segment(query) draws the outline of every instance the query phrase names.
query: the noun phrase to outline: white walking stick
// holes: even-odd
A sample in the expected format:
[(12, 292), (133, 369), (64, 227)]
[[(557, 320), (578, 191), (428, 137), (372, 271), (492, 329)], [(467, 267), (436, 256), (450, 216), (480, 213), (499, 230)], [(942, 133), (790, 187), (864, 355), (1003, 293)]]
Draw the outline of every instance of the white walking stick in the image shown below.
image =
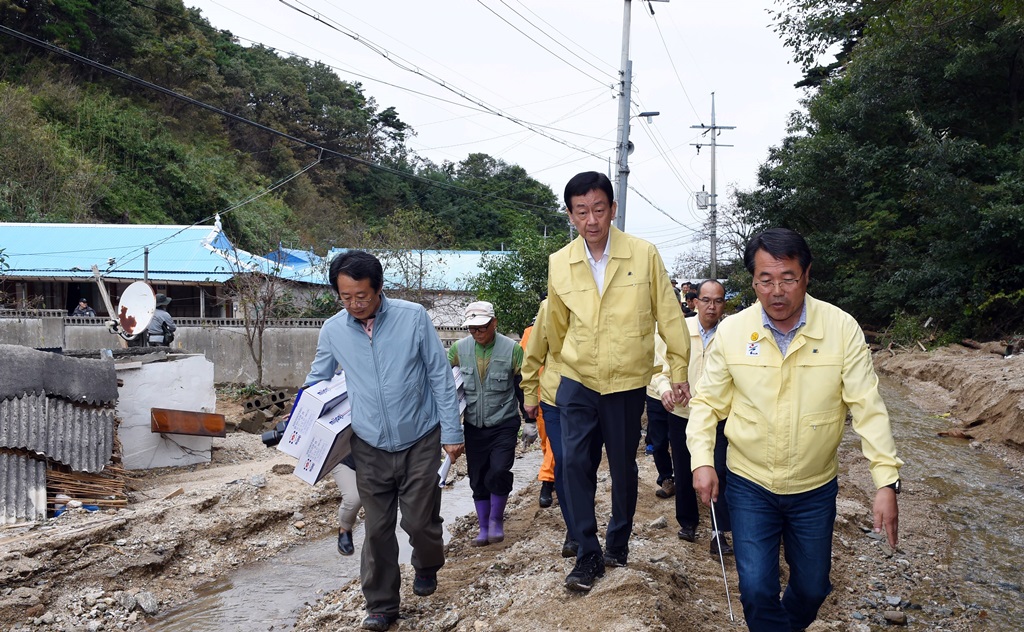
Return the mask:
[(731, 603), (731, 597), (724, 564), (724, 556), (722, 550), (722, 533), (719, 531), (714, 506), (715, 504), (713, 499), (710, 504), (713, 527), (717, 541), (717, 545), (726, 593), (729, 609), (729, 613), (730, 621), (735, 622), (733, 610)]

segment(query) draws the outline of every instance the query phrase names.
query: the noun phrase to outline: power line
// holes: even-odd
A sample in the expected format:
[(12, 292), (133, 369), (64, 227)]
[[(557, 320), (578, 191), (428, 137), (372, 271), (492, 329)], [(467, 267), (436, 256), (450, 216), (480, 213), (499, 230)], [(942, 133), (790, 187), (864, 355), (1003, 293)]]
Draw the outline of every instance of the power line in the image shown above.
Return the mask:
[[(610, 80), (614, 84), (615, 78), (609, 75), (602, 79), (595, 77), (573, 64), (542, 44), (505, 18), (498, 13), (491, 7), (487, 5), (481, 0), (477, 0), (478, 3), (493, 14), (525, 37), (536, 44), (541, 48), (587, 77), (607, 86), (606, 80)], [(562, 44), (537, 27), (507, 4), (504, 0), (500, 0), (503, 5), (529, 24), (554, 41), (559, 44), (582, 61), (601, 72), (603, 71), (581, 57), (573, 51)]]
[(697, 112), (684, 86), (672, 56), (661, 29), (658, 19), (652, 13), (651, 17), (655, 24), (660, 38), (673, 71), (690, 107), (700, 120), (700, 116)]
[[(282, 4), (303, 15), (330, 28), (350, 38), (368, 48), (399, 68), (422, 77), (451, 92), (487, 110), (491, 113), (523, 127), (537, 134), (578, 151), (590, 154), (595, 157), (602, 159), (606, 158), (544, 131), (533, 124), (511, 115), (496, 107), (488, 104), (414, 64), (363, 37), (340, 24), (336, 25), (328, 22), (320, 16), (309, 12), (290, 3), (286, 0), (277, 0)], [(303, 4), (297, 0), (297, 4)]]
[[(519, 0), (516, 0), (517, 3), (560, 36), (557, 38), (551, 38), (555, 41), (561, 44), (563, 40), (571, 43), (579, 50), (583, 50), (587, 52), (593, 57), (602, 63), (604, 63), (611, 71), (613, 77), (617, 76), (619, 72), (619, 69), (613, 65), (609, 64), (597, 55), (591, 52), (555, 27), (555, 26), (545, 20), (539, 15), (533, 11)], [(584, 61), (595, 68), (592, 63)], [(543, 32), (543, 30), (536, 26), (534, 27)], [(501, 0), (503, 4), (508, 4)], [(510, 7), (508, 7), (512, 10), (516, 11)], [(530, 22), (525, 18), (523, 19)]]

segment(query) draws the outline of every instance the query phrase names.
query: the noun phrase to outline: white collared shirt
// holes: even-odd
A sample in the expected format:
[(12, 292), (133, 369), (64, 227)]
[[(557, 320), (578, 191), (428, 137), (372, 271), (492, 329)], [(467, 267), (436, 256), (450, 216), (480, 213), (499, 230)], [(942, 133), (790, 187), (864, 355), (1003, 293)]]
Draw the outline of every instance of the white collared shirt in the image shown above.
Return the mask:
[(584, 247), (590, 268), (598, 290), (599, 294), (603, 293), (603, 288), (606, 270), (609, 259), (610, 247), (610, 235), (609, 233), (602, 256), (600, 260), (595, 260), (588, 245), (584, 242)]

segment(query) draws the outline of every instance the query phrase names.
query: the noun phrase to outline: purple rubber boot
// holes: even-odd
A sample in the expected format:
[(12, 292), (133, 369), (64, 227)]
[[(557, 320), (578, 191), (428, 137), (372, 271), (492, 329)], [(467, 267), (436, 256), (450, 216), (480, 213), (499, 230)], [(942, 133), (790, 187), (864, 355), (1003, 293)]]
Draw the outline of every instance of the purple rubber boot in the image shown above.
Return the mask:
[(504, 512), (507, 502), (508, 496), (500, 496), (492, 494), (490, 501), (490, 515), (488, 537), (488, 542), (493, 543), (503, 542), (504, 538)]
[(472, 546), (486, 546), (489, 542), (489, 522), (491, 511), (491, 500), (476, 500), (475, 505), (478, 518), (479, 528), (479, 535), (471, 542)]

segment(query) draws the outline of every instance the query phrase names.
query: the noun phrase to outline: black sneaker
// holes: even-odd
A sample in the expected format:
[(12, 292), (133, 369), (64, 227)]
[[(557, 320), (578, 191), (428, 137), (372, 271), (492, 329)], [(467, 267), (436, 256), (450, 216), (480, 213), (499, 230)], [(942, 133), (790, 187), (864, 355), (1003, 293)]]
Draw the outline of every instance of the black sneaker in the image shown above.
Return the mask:
[(379, 613), (370, 613), (362, 620), (361, 629), (382, 632), (389, 630), (392, 624), (398, 620), (398, 615), (391, 615)]
[(575, 558), (577, 555), (579, 546), (578, 542), (572, 539), (570, 535), (567, 534), (561, 550), (561, 556), (564, 558)]
[(617, 549), (609, 548), (605, 551), (603, 558), (605, 567), (624, 567), (627, 565), (628, 555), (628, 549)]
[(572, 572), (566, 577), (565, 584), (567, 589), (578, 592), (589, 592), (596, 578), (603, 577), (605, 568), (601, 553), (599, 552), (591, 552), (578, 560)]
[(539, 506), (542, 508), (549, 508), (553, 503), (553, 498), (552, 494), (554, 490), (554, 482), (542, 481), (539, 497)]
[(417, 571), (413, 583), (413, 591), (416, 596), (428, 596), (434, 593), (437, 587), (437, 570), (433, 571)]
[[(733, 555), (734, 551), (727, 538), (724, 533), (719, 535), (713, 535), (710, 541), (709, 551), (712, 557), (719, 558), (719, 554), (724, 555)], [(720, 545), (721, 550), (718, 549)]]

